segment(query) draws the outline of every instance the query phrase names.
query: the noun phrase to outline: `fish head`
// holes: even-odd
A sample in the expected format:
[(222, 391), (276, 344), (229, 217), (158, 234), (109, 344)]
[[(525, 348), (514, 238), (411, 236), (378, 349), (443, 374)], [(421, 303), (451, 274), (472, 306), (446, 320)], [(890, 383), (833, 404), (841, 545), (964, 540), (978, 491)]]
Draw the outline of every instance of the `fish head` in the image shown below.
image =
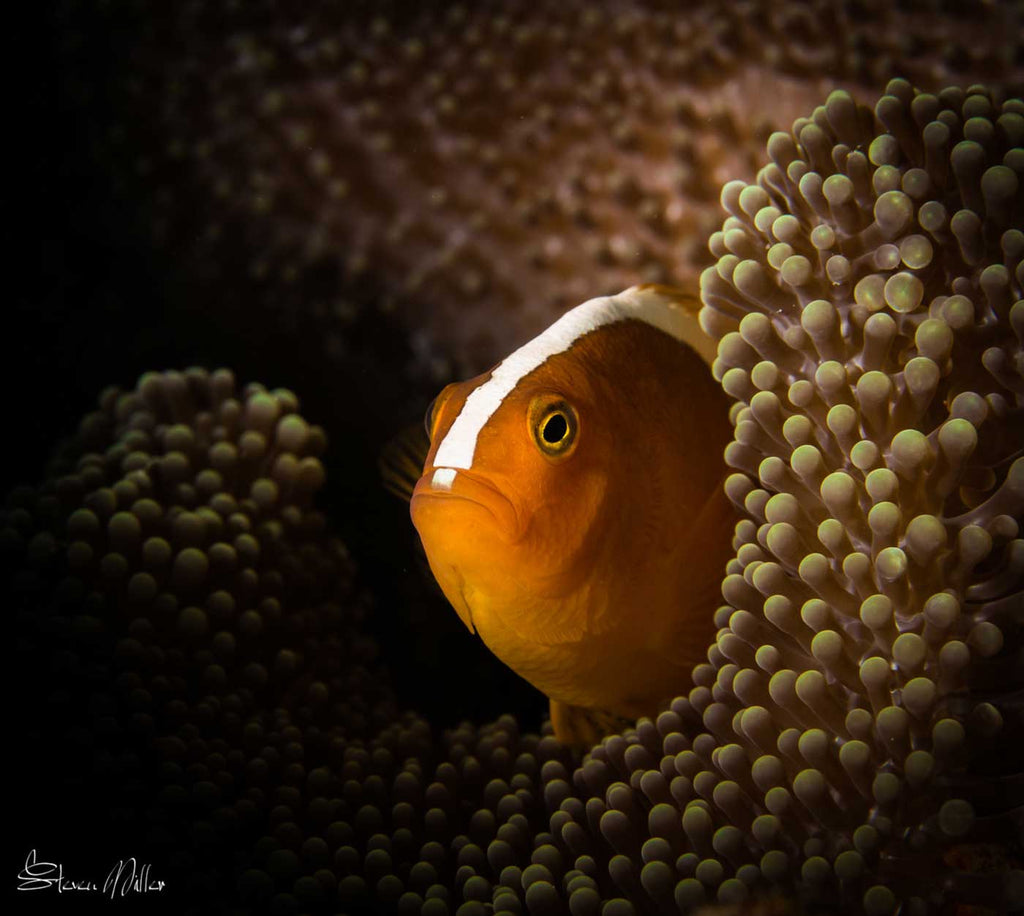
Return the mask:
[[(726, 404), (699, 351), (685, 343), (696, 319), (659, 288), (640, 287), (582, 303), (483, 376), (445, 388), (428, 414), (430, 446), (411, 500), (411, 513), (434, 577), (462, 619), (509, 665), (548, 693), (569, 654), (553, 651), (572, 648), (580, 660), (596, 658), (596, 645), (617, 646), (623, 633), (636, 641), (655, 631), (652, 618), (676, 613), (676, 595), (702, 572), (694, 563), (680, 564), (691, 543), (701, 547), (700, 511), (722, 479), (721, 454), (730, 433)], [(634, 626), (642, 614), (646, 628)]]
[(411, 515), (433, 572), (447, 598), (471, 630), (480, 623), (480, 615), (499, 605), (510, 613), (528, 614), (540, 598), (553, 598), (572, 589), (579, 570), (579, 550), (600, 510), (606, 489), (612, 435), (598, 421), (587, 379), (556, 364), (541, 366), (504, 395), (475, 430), (471, 457), (460, 445), (461, 423), (475, 411), (492, 373), (446, 387), (431, 406), (426, 419), (431, 446), (411, 500)]

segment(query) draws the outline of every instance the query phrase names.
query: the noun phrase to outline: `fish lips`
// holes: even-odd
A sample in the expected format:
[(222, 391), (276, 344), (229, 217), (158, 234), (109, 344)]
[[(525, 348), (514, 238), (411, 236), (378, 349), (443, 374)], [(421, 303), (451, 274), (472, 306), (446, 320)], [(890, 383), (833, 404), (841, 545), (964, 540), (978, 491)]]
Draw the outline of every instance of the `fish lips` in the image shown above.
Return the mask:
[(474, 504), (488, 512), (494, 518), (499, 536), (510, 544), (517, 541), (520, 535), (520, 525), (519, 516), (512, 502), (494, 485), (481, 477), (461, 468), (431, 467), (420, 478), (413, 491), (411, 502), (415, 504), (419, 500), (460, 500)]

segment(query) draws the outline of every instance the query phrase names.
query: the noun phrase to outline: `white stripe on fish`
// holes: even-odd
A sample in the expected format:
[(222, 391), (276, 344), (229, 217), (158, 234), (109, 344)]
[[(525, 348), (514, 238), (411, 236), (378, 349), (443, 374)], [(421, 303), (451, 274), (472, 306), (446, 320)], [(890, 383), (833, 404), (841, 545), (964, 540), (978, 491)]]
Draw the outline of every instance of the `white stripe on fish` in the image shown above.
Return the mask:
[(450, 490), (455, 478), (457, 472), (453, 468), (443, 467), (435, 470), (431, 480), (431, 484), (435, 489)]
[[(472, 468), (478, 436), (508, 394), (514, 390), (520, 381), (554, 355), (567, 351), (579, 338), (601, 327), (628, 319), (640, 320), (657, 328), (683, 342), (687, 342), (686, 329), (692, 326), (692, 319), (681, 307), (668, 303), (663, 295), (640, 287), (632, 287), (616, 295), (591, 299), (568, 311), (545, 331), (510, 355), (494, 369), (489, 380), (472, 391), (437, 450), (432, 464), (439, 469)], [(432, 480), (433, 485), (443, 489), (450, 489), (455, 473), (438, 480), (438, 470)]]

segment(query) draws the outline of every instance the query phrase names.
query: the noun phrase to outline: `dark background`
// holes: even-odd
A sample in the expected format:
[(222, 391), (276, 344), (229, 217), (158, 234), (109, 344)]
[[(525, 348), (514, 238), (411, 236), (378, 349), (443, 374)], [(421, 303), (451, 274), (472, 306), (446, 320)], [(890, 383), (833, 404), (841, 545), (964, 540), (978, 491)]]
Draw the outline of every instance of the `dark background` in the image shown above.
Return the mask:
[[(131, 390), (141, 372), (195, 366), (232, 368), (240, 385), (253, 380), (296, 392), (306, 420), (324, 426), (332, 442), (324, 459), (329, 478), (317, 501), (358, 564), (358, 587), (371, 592), (374, 610), (365, 624), (376, 637), (401, 706), (422, 712), (438, 731), (468, 717), (483, 723), (507, 711), (519, 715), (527, 728), (538, 729), (547, 701), (492, 656), (475, 636), (471, 636), (416, 562), (415, 537), (406, 505), (382, 489), (376, 464), (380, 448), (409, 422), (420, 422), (434, 389), (411, 382), (402, 371), (409, 358), (405, 334), (374, 309), (347, 330), (351, 356), (343, 362), (314, 358), (319, 351), (287, 344), (319, 333), (296, 316), (282, 345), (280, 329), (269, 323), (231, 321), (217, 303), (234, 295), (259, 296), (258, 288), (202, 283), (179, 266), (173, 250), (155, 248), (149, 240), (147, 200), (124, 193), (117, 180), (120, 163), (96, 159), (93, 141), (102, 117), (118, 115), (96, 99), (85, 109), (70, 92), (61, 43), (68, 38), (51, 3), (22, 7), (22, 25), (9, 35), (14, 44), (7, 94), (13, 105), (4, 114), (8, 166), (4, 192), (4, 272), (8, 282), (0, 315), (0, 370), (4, 409), (0, 447), (4, 487), (39, 483), (55, 445), (70, 434), (109, 384)], [(16, 653), (8, 659), (8, 738), (14, 811), (5, 825), (4, 885), (9, 893), (29, 850), (37, 847), (40, 860), (63, 863), (67, 877), (100, 880), (121, 856), (147, 857), (144, 830), (135, 822), (116, 822), (106, 816), (102, 791), (74, 772), (86, 763), (67, 755), (57, 739), (69, 723), (53, 722), (54, 744), (40, 748), (19, 740), (20, 692), (27, 676)], [(107, 91), (124, 76), (118, 69), (130, 51), (132, 30), (119, 31), (98, 17), (94, 33), (80, 34), (93, 70), (75, 75), (91, 78), (90, 93)], [(181, 901), (153, 896), (113, 902), (43, 894), (8, 894), (18, 911), (177, 912)], [(368, 302), (376, 295), (371, 282), (354, 292)], [(167, 863), (151, 859), (155, 878)], [(55, 768), (67, 776), (63, 783), (52, 782)]]

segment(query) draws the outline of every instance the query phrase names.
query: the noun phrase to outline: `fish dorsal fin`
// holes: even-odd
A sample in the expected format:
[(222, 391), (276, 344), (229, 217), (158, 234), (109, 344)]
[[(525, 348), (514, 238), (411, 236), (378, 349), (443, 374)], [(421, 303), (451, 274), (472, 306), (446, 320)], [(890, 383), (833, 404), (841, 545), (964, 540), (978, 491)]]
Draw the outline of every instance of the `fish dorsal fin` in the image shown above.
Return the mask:
[(399, 433), (384, 446), (378, 460), (378, 467), (384, 487), (390, 492), (407, 502), (411, 499), (413, 490), (423, 471), (424, 464), (430, 447), (430, 441), (422, 424), (413, 424)]
[(693, 349), (710, 368), (717, 355), (717, 342), (704, 332), (700, 325), (699, 315), (702, 305), (700, 298), (678, 287), (652, 283), (634, 287), (639, 292), (651, 292), (679, 307), (684, 316), (679, 324), (679, 339)]

